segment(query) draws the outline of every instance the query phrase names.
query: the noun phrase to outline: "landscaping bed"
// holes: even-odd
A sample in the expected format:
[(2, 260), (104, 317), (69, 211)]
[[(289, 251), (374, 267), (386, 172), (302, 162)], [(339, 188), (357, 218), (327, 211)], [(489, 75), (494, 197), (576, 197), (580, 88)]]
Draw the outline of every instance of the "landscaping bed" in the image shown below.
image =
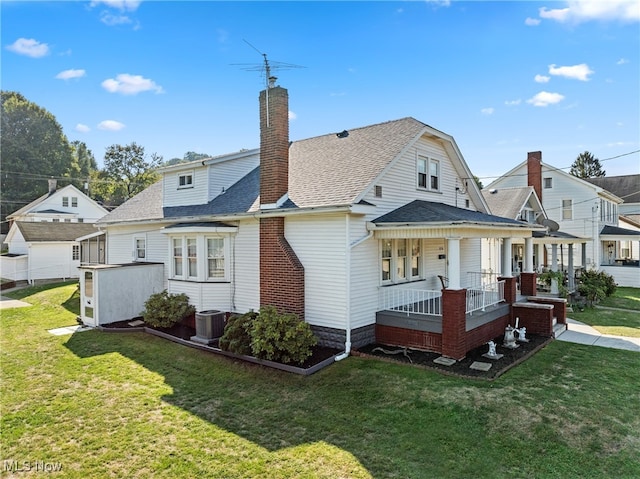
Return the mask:
[[(515, 349), (510, 349), (503, 346), (503, 336), (492, 339), (496, 344), (496, 353), (504, 355), (499, 359), (490, 359), (483, 356), (488, 350), (488, 345), (483, 345), (468, 352), (465, 358), (449, 366), (435, 363), (434, 360), (441, 357), (440, 353), (429, 352), (377, 344), (370, 344), (355, 351), (354, 355), (404, 363), (435, 370), (444, 373), (462, 377), (491, 380), (498, 377), (513, 367), (530, 357), (554, 339), (535, 335), (528, 336), (529, 342), (518, 343), (519, 347)], [(477, 370), (470, 367), (474, 362), (491, 363), (491, 368), (487, 371)]]
[(191, 337), (196, 335), (195, 329), (187, 324), (180, 323), (168, 328), (152, 327), (145, 325), (136, 325), (135, 321), (142, 318), (134, 318), (128, 320), (111, 323), (101, 326), (102, 331), (113, 332), (146, 332), (187, 346), (238, 359), (244, 360), (249, 362), (304, 375), (309, 375), (330, 364), (334, 361), (335, 356), (340, 354), (342, 350), (316, 345), (311, 348), (312, 355), (301, 364), (284, 364), (260, 359), (250, 356), (244, 356), (221, 350), (218, 346), (218, 340), (213, 340), (210, 346), (191, 341)]

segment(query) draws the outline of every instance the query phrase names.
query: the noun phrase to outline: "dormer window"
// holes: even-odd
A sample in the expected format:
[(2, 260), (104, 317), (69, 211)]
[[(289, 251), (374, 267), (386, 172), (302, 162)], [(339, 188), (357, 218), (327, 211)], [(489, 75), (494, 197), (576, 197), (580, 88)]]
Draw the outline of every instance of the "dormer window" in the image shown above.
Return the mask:
[(178, 187), (181, 188), (189, 188), (193, 187), (193, 172), (189, 172), (189, 173), (180, 174), (178, 178)]

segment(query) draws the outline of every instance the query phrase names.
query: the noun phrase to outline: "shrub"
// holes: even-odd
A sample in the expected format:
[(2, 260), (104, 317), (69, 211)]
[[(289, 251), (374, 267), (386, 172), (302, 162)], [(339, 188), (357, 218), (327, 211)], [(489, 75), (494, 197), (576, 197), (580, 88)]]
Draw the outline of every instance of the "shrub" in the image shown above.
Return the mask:
[(142, 314), (144, 322), (154, 327), (170, 327), (190, 315), (195, 313), (195, 307), (189, 304), (189, 299), (187, 295), (183, 293), (177, 294), (170, 294), (165, 290), (159, 293), (152, 294), (145, 303), (145, 309)]
[(259, 358), (280, 362), (285, 364), (292, 363), (302, 364), (312, 353), (311, 348), (317, 344), (317, 339), (314, 335), (308, 323), (303, 322), (294, 314), (280, 313), (272, 306), (262, 307), (250, 330), (251, 342), (251, 347), (253, 355)]
[(226, 323), (222, 337), (218, 340), (220, 349), (243, 355), (251, 355), (251, 341), (250, 330), (254, 321), (258, 314), (255, 312), (251, 312), (241, 315), (235, 315), (230, 317)]
[(613, 295), (617, 286), (613, 277), (605, 272), (604, 271), (588, 270), (582, 273), (580, 279), (580, 285), (578, 286), (578, 290), (581, 295), (585, 296), (590, 305), (592, 305), (609, 296)]

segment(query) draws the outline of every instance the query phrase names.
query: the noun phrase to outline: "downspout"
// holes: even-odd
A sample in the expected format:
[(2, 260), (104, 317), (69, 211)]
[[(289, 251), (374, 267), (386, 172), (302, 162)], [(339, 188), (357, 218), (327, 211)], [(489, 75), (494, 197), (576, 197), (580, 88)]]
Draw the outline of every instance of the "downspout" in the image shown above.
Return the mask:
[(351, 244), (349, 243), (350, 229), (350, 219), (349, 214), (347, 214), (345, 223), (346, 227), (345, 250), (345, 267), (346, 289), (346, 334), (344, 352), (335, 357), (335, 361), (341, 361), (349, 356), (351, 348), (351, 270), (350, 266), (351, 260), (351, 249), (372, 237), (373, 235), (373, 231), (371, 231), (364, 237)]

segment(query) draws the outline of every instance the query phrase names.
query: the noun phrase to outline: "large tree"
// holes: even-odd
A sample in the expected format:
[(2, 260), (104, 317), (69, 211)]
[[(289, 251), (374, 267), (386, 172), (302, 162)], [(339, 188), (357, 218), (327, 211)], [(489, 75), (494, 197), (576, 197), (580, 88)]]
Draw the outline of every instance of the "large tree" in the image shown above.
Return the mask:
[(601, 177), (605, 176), (606, 172), (602, 170), (602, 166), (598, 158), (594, 157), (594, 155), (588, 151), (586, 151), (578, 155), (578, 156), (572, 165), (569, 173), (579, 178), (588, 178)]
[(1, 91), (1, 135), (0, 140), (1, 162), (1, 216), (3, 233), (6, 231), (5, 217), (48, 191), (47, 177), (59, 178), (72, 176), (72, 149), (58, 122), (50, 112), (28, 100), (22, 94), (12, 91)]
[(155, 170), (162, 162), (162, 157), (154, 153), (148, 158), (143, 147), (134, 142), (125, 146), (114, 144), (107, 148), (104, 160), (104, 168), (99, 173), (92, 176), (90, 187), (93, 196), (108, 206), (118, 206), (160, 179), (159, 175)]

